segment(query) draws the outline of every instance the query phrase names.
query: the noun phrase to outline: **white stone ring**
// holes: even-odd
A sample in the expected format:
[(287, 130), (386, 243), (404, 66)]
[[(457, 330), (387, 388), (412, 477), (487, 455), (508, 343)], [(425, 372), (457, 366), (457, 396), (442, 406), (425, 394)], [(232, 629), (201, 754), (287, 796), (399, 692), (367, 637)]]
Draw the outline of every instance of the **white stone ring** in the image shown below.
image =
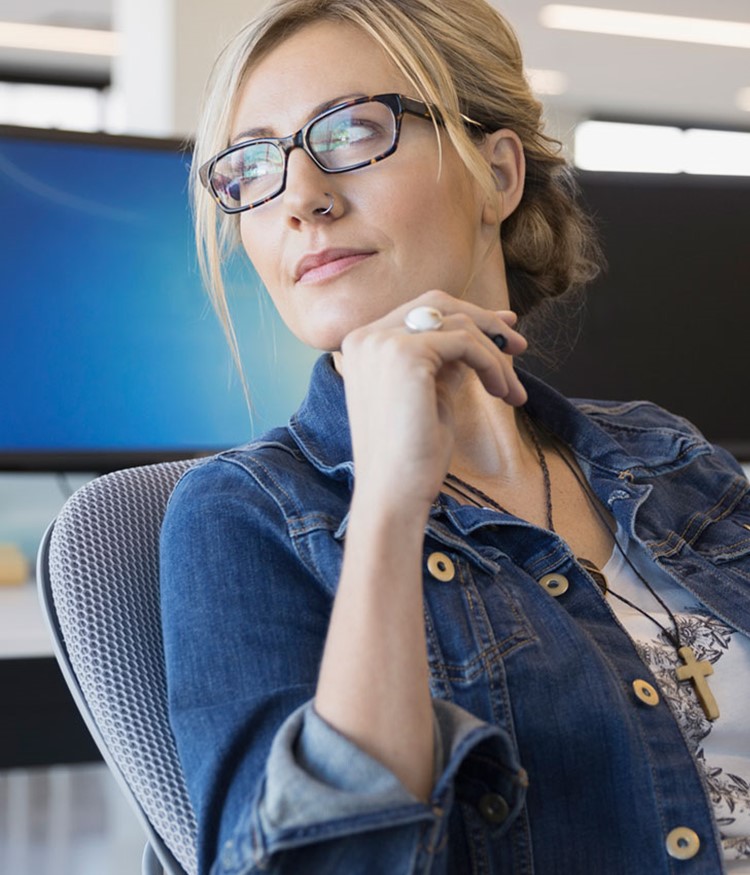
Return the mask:
[(404, 319), (404, 323), (408, 331), (412, 333), (417, 333), (438, 330), (443, 326), (443, 313), (436, 308), (427, 306), (420, 306), (409, 311)]

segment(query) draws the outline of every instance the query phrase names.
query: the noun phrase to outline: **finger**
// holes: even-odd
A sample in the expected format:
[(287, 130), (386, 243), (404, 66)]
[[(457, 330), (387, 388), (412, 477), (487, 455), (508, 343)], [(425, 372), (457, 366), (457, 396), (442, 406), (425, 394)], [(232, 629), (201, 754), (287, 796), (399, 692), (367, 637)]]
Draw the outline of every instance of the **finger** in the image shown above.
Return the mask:
[(421, 344), (426, 353), (433, 356), (433, 366), (437, 375), (444, 365), (460, 362), (473, 369), (488, 392), (514, 406), (522, 405), (527, 399), (525, 390), (513, 368), (510, 359), (499, 354), (489, 339), (475, 327), (462, 326), (452, 328), (446, 326), (440, 330), (410, 336), (411, 342)]
[(459, 330), (468, 331), (476, 336), (476, 340), (491, 350), (509, 375), (507, 379), (511, 395), (515, 398), (525, 397), (525, 392), (508, 356), (498, 354), (506, 351), (510, 351), (510, 347), (517, 348), (519, 338), (525, 346), (526, 340), (519, 335), (509, 338), (507, 334), (498, 334), (490, 336), (481, 330), (467, 313), (460, 313), (444, 318), (442, 331)]
[[(490, 335), (491, 339), (497, 348), (501, 351), (507, 351), (508, 347), (508, 340), (507, 331), (504, 329), (496, 334)], [(509, 326), (514, 329), (517, 324), (518, 318), (516, 313), (510, 310), (497, 311), (497, 315)]]
[(493, 315), (497, 316), (498, 331), (491, 326), (486, 332), (497, 349), (510, 355), (521, 355), (528, 347), (528, 343), (523, 335), (516, 331), (515, 327), (518, 321), (518, 316), (512, 311), (507, 310), (503, 311), (495, 311)]
[(499, 310), (495, 312), (500, 316), (500, 318), (512, 327), (516, 326), (518, 322), (518, 315), (512, 310)]
[(519, 355), (526, 351), (528, 344), (524, 337), (514, 329), (518, 319), (517, 314), (509, 310), (494, 311), (483, 308), (469, 302), (458, 299), (440, 290), (431, 290), (393, 311), (386, 319), (392, 323), (399, 320), (404, 321), (412, 309), (427, 306), (437, 308), (445, 317), (462, 313), (469, 317), (483, 333), (488, 336), (499, 350), (510, 355)]

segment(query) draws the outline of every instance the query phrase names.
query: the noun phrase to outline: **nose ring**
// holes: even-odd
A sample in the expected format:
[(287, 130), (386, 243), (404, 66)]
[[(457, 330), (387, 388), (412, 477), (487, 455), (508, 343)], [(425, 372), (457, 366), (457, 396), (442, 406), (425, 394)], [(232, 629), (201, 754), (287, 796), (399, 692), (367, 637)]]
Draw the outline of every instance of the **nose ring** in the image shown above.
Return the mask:
[(328, 206), (324, 209), (320, 208), (315, 209), (314, 212), (318, 215), (325, 216), (331, 213), (334, 207), (335, 201), (334, 196), (329, 193), (325, 193), (329, 198), (329, 202)]

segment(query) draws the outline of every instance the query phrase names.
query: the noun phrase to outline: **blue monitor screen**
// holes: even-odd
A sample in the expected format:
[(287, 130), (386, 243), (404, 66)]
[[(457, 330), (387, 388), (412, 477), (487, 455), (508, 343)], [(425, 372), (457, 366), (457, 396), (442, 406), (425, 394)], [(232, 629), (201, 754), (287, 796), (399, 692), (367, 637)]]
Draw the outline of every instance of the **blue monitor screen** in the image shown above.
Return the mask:
[(252, 403), (250, 415), (220, 326), (209, 305), (197, 269), (187, 191), (189, 156), (175, 143), (130, 138), (56, 134), (0, 128), (0, 273), (3, 290), (0, 317), (0, 469), (99, 470), (211, 452), (239, 444), (288, 418), (303, 398), (315, 353), (298, 342), (283, 325), (246, 260), (238, 258), (229, 275), (230, 306), (239, 337)]

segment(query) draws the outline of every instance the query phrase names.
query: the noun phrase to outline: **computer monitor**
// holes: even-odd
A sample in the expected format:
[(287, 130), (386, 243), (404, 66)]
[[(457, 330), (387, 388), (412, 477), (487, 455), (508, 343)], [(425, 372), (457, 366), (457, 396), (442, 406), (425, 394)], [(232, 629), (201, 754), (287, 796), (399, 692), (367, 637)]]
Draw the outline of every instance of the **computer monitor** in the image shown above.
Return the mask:
[(750, 178), (736, 177), (588, 172), (579, 175), (584, 197), (597, 219), (609, 268), (587, 291), (581, 335), (572, 353), (555, 372), (538, 364), (532, 368), (568, 396), (622, 400), (649, 399), (693, 421), (711, 441), (722, 445), (745, 463), (750, 459)]
[(221, 328), (211, 309), (198, 274), (187, 189), (190, 154), (176, 141), (6, 128), (0, 129), (0, 470), (98, 471), (210, 453), (241, 443), (288, 419), (304, 396), (315, 354), (298, 342), (282, 324), (246, 259), (237, 258), (230, 277), (230, 303), (239, 338), (252, 401), (251, 419)]

